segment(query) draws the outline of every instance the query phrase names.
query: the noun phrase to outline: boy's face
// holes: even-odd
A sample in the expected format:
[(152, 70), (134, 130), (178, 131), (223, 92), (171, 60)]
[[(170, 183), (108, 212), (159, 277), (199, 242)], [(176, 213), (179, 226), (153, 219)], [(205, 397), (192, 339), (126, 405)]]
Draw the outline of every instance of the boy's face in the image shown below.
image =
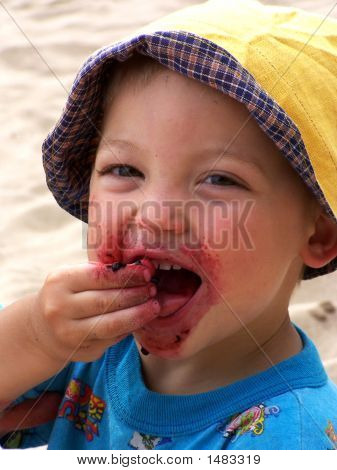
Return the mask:
[[(103, 136), (98, 150), (90, 184), (88, 243), (88, 260), (109, 263), (118, 260), (127, 261), (138, 253), (137, 248), (144, 248), (150, 258), (172, 256), (175, 261), (197, 273), (203, 281), (182, 315), (156, 319), (134, 333), (134, 338), (151, 353), (164, 358), (178, 358), (189, 357), (220, 341), (225, 341), (247, 325), (263, 329), (266, 321), (278, 323), (287, 311), (289, 299), (302, 265), (301, 250), (311, 233), (307, 210), (309, 198), (308, 190), (272, 142), (263, 132), (253, 118), (246, 122), (250, 115), (244, 105), (206, 86), (168, 70), (155, 76), (146, 87), (134, 89), (128, 85), (123, 85), (105, 117)], [(172, 270), (166, 277), (166, 294), (161, 293), (166, 314), (174, 312), (174, 306), (191, 297), (192, 282), (190, 276), (180, 277), (182, 272)], [(96, 170), (104, 170), (109, 165), (128, 165), (130, 176), (120, 166), (101, 176)], [(111, 139), (133, 143), (111, 143)]]

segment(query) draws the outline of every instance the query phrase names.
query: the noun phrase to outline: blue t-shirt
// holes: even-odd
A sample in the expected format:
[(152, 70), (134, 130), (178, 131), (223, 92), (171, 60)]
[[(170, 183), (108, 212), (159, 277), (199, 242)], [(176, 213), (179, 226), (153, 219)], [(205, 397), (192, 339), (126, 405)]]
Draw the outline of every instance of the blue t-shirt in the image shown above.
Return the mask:
[(60, 391), (64, 394), (55, 420), (43, 425), (2, 437), (0, 444), (6, 448), (25, 448), (49, 444), (47, 449), (126, 450), (137, 449), (176, 450), (235, 449), (239, 450), (292, 449), (337, 449), (337, 387), (327, 375), (315, 345), (299, 327), (293, 323), (302, 338), (303, 348), (299, 353), (262, 372), (208, 392), (189, 395), (171, 395), (154, 392), (147, 388), (143, 380), (140, 356), (132, 335), (109, 348), (100, 359), (89, 363), (73, 362), (56, 375), (22, 395), (15, 402), (19, 403), (26, 398), (35, 398), (46, 389), (50, 391)]

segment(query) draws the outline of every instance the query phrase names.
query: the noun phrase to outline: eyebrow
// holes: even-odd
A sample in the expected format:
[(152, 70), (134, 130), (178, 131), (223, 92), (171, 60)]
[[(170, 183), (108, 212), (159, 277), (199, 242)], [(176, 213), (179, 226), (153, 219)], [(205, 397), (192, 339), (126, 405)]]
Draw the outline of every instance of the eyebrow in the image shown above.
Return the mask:
[[(231, 157), (239, 160), (246, 166), (258, 170), (265, 177), (265, 172), (260, 164), (251, 160), (249, 161), (245, 159), (238, 153), (227, 151), (221, 147), (206, 147), (193, 153), (196, 154), (203, 155), (208, 154), (209, 156), (216, 155), (220, 158)], [(117, 139), (105, 138), (103, 139), (99, 149), (99, 153), (104, 150), (108, 150), (112, 147), (126, 147), (130, 149), (134, 152), (140, 154), (145, 153), (145, 149), (140, 147), (136, 144), (128, 140), (122, 139)]]
[(139, 147), (134, 143), (130, 141), (121, 139), (102, 138), (102, 142), (99, 146), (99, 151), (104, 150), (108, 150), (112, 147), (117, 146), (128, 147), (135, 151), (142, 152), (146, 151), (145, 150)]

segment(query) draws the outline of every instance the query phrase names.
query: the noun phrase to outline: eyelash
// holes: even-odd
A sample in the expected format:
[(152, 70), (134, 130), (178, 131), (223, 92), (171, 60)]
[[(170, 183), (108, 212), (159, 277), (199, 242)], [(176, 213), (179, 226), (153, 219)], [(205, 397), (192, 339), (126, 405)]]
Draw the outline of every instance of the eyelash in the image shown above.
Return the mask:
[[(104, 175), (108, 173), (112, 173), (112, 170), (116, 168), (127, 168), (125, 167), (132, 168), (136, 169), (130, 165), (122, 165), (114, 164), (116, 165), (111, 165), (102, 170), (97, 170), (97, 171), (100, 175)], [(122, 176), (120, 177), (126, 177), (124, 176), (126, 175)], [(119, 175), (114, 175), (117, 176), (121, 176)], [(127, 176), (131, 176), (130, 174)], [(137, 169), (136, 171), (138, 171)]]
[[(97, 170), (97, 173), (102, 176), (106, 174), (111, 173), (116, 168), (132, 168), (138, 172), (139, 173), (140, 173), (138, 170), (130, 165), (122, 165), (114, 164), (116, 165), (111, 165), (102, 170)], [(242, 186), (240, 184), (231, 178), (225, 175), (217, 174), (212, 174), (207, 176), (206, 178), (212, 177), (219, 176), (232, 183), (232, 185), (238, 186)], [(119, 175), (114, 175), (122, 178), (126, 177), (130, 177), (132, 176), (128, 170), (128, 174), (123, 176)], [(221, 186), (223, 185), (218, 185)]]

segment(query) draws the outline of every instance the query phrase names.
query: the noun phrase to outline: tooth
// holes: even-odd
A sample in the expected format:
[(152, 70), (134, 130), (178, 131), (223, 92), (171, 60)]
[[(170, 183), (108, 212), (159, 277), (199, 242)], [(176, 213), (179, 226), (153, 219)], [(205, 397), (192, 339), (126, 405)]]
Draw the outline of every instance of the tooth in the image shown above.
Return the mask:
[(159, 267), (161, 267), (159, 268), (165, 270), (169, 270), (171, 269), (171, 265), (169, 264), (164, 263), (160, 263)]
[(177, 265), (173, 265), (172, 267), (174, 268), (172, 269), (179, 270), (181, 269), (181, 266)]

